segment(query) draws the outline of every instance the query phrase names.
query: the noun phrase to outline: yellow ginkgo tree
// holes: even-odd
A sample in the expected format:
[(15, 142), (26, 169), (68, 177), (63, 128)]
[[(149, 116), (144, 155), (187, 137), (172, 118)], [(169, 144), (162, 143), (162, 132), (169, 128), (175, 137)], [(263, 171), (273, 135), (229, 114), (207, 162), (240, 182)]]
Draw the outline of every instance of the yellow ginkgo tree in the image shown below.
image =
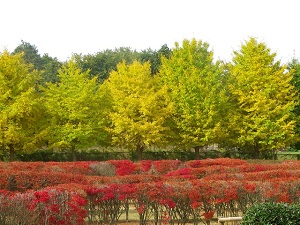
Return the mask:
[(164, 144), (166, 139), (166, 135), (168, 130), (167, 121), (172, 112), (172, 105), (166, 94), (166, 89), (157, 84), (156, 77), (151, 75), (150, 63), (145, 63), (143, 64), (135, 60), (132, 64), (128, 65), (124, 62), (119, 64), (116, 71), (111, 71), (109, 78), (103, 85), (107, 86), (111, 97), (112, 107), (110, 115), (111, 126), (108, 129), (112, 138), (112, 144), (136, 151), (139, 159), (142, 159), (142, 153), (147, 147), (154, 146), (158, 146)]
[(295, 134), (295, 126), (296, 122), (293, 111), (298, 101), (295, 88), (291, 83), (293, 71), (288, 71), (286, 66), (282, 66), (279, 61), (275, 60), (276, 54), (272, 52), (264, 43), (260, 43), (254, 38), (250, 38), (250, 40), (244, 43), (239, 51), (234, 52), (234, 56), (233, 61), (229, 68), (231, 84), (231, 92), (233, 97), (233, 101), (236, 102), (236, 111), (232, 117), (232, 123), (235, 124), (237, 134), (236, 145), (244, 149), (248, 149), (254, 157), (259, 157), (265, 151), (273, 151), (281, 149), (293, 143), (297, 138)]
[(105, 96), (101, 91), (95, 77), (94, 79), (89, 79), (89, 71), (83, 72), (76, 65), (72, 58), (69, 62), (60, 69), (58, 75), (60, 82), (56, 83), (47, 83), (43, 89), (43, 104), (46, 108), (47, 126), (44, 132), (47, 134), (46, 138), (49, 146), (58, 149), (67, 149), (73, 154), (73, 160), (76, 160), (76, 151), (81, 148), (98, 145), (107, 138), (104, 128), (106, 107)]
[(38, 124), (40, 113), (37, 102), (38, 98), (36, 86), (38, 82), (39, 76), (38, 72), (33, 69), (32, 65), (28, 65), (23, 61), (22, 53), (13, 55), (6, 50), (0, 54), (0, 149), (5, 155), (9, 155), (10, 160), (15, 160), (15, 153), (25, 150), (33, 150), (37, 145), (36, 134), (38, 134)]
[(213, 52), (209, 50), (208, 43), (192, 39), (191, 41), (187, 40), (182, 41), (182, 46), (176, 43), (171, 58), (163, 58), (160, 73), (161, 82), (168, 87), (168, 94), (174, 104), (175, 112), (172, 116), (174, 123), (173, 129), (177, 130), (177, 143), (172, 143), (178, 145), (183, 145), (186, 149), (195, 148), (195, 157), (199, 159), (199, 150), (206, 146), (221, 142), (227, 135), (226, 126), (228, 111), (228, 100), (227, 89), (224, 80), (222, 67), (220, 63), (213, 61)]

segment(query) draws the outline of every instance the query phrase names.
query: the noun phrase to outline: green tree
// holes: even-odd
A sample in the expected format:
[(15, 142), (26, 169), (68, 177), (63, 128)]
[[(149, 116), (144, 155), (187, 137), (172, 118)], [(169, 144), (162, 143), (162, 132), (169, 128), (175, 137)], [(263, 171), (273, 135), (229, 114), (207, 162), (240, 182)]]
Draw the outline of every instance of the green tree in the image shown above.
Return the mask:
[(119, 64), (116, 71), (111, 72), (108, 80), (102, 85), (106, 85), (110, 93), (112, 101), (112, 110), (110, 114), (111, 125), (108, 129), (112, 137), (112, 144), (130, 149), (134, 149), (138, 154), (139, 159), (142, 159), (142, 152), (148, 147), (153, 146), (157, 146), (165, 144), (168, 127), (166, 123), (172, 112), (172, 105), (169, 100), (164, 87), (159, 87), (155, 77), (151, 76), (151, 71), (149, 62), (143, 64), (135, 60), (132, 64), (128, 65), (124, 62)]
[(57, 74), (58, 70), (62, 65), (63, 64), (57, 60), (59, 59), (51, 57), (47, 54), (45, 54), (41, 57), (36, 46), (22, 40), (22, 43), (14, 50), (12, 54), (16, 54), (23, 53), (23, 57), (25, 61), (27, 64), (31, 64), (33, 65), (32, 69), (35, 69), (41, 71), (41, 75), (40, 84), (44, 85), (47, 82), (57, 82), (58, 80)]
[(153, 75), (157, 74), (161, 65), (161, 58), (164, 57), (168, 58), (170, 57), (172, 52), (165, 43), (158, 51), (157, 51), (150, 49), (145, 50), (139, 53), (139, 55), (138, 60), (142, 62), (143, 63), (149, 61), (151, 66), (151, 74)]
[(120, 47), (122, 48), (117, 48), (113, 50), (108, 49), (101, 52), (95, 54), (81, 55), (75, 54), (74, 57), (77, 65), (84, 71), (90, 71), (90, 76), (92, 77), (96, 76), (99, 83), (101, 83), (109, 77), (109, 73), (113, 70), (117, 70), (117, 65), (123, 61), (129, 64), (138, 58), (138, 53), (126, 47)]
[(10, 160), (15, 160), (15, 153), (25, 150), (32, 150), (36, 145), (36, 133), (38, 133), (37, 126), (38, 120), (40, 113), (37, 100), (37, 95), (36, 86), (39, 78), (39, 74), (36, 70), (32, 70), (32, 66), (26, 64), (23, 58), (22, 53), (13, 55), (5, 51), (0, 54), (0, 149), (5, 152), (9, 153)]
[(60, 69), (58, 75), (60, 82), (58, 83), (47, 83), (46, 87), (42, 89), (44, 97), (43, 101), (46, 108), (46, 117), (49, 118), (47, 129), (45, 131), (47, 134), (48, 139), (47, 140), (50, 147), (62, 149), (66, 149), (72, 152), (74, 162), (76, 159), (76, 151), (80, 148), (84, 148), (90, 146), (94, 146), (99, 144), (106, 139), (106, 133), (104, 129), (105, 117), (105, 109), (103, 108), (105, 104), (105, 96), (101, 94), (101, 90), (98, 85), (95, 78), (89, 80), (89, 72), (82, 72), (76, 65), (73, 59)]
[(209, 46), (207, 43), (193, 39), (191, 41), (183, 40), (182, 47), (176, 42), (170, 58), (162, 57), (162, 65), (160, 71), (160, 76), (162, 81), (169, 89), (169, 94), (175, 106), (175, 112), (173, 116), (175, 126), (173, 127), (178, 135), (177, 143), (187, 148), (195, 148), (196, 158), (199, 158), (199, 150), (206, 146), (220, 142), (225, 136), (226, 132), (224, 124), (226, 116), (227, 106), (227, 100), (226, 89), (224, 86), (222, 75), (223, 73), (221, 65), (213, 62), (213, 52), (208, 50)]
[(43, 69), (42, 61), (41, 57), (36, 46), (22, 40), (21, 39), (21, 44), (18, 46), (16, 48), (12, 53), (12, 54), (16, 54), (23, 53), (23, 57), (26, 63), (28, 64), (32, 64), (34, 69), (41, 70)]
[[(288, 67), (289, 71), (293, 72), (293, 77), (292, 82), (291, 82), (294, 86), (297, 92), (297, 96), (299, 99), (300, 87), (300, 63), (298, 59), (294, 58), (293, 58), (291, 62), (288, 65)], [(297, 136), (300, 136), (300, 105), (298, 101), (297, 104), (295, 107), (294, 112), (296, 116), (296, 122), (297, 120), (296, 127), (296, 132)], [(300, 144), (299, 139), (293, 146), (294, 148), (299, 149), (300, 149)]]
[(157, 73), (161, 64), (161, 56), (169, 57), (171, 55), (171, 51), (165, 43), (158, 51), (156, 51), (149, 49), (139, 52), (126, 47), (117, 48), (113, 50), (108, 49), (94, 54), (83, 55), (79, 54), (75, 54), (74, 57), (77, 65), (84, 71), (90, 70), (90, 76), (92, 77), (96, 76), (99, 83), (101, 83), (106, 80), (109, 76), (110, 72), (117, 69), (117, 65), (123, 61), (124, 61), (128, 64), (132, 63), (136, 60), (143, 63), (149, 61), (151, 66), (151, 71), (152, 75)]
[(233, 98), (236, 103), (236, 113), (232, 118), (232, 122), (237, 129), (238, 136), (235, 143), (244, 150), (249, 150), (253, 155), (253, 157), (258, 157), (263, 153), (270, 150), (275, 151), (290, 145), (296, 140), (295, 127), (296, 121), (293, 113), (297, 100), (296, 92), (294, 87), (291, 83), (292, 77), (292, 71), (287, 71), (287, 66), (281, 66), (279, 61), (275, 61), (276, 54), (272, 52), (264, 43), (258, 43), (256, 39), (250, 38), (251, 39), (242, 45), (240, 50), (235, 52), (232, 64), (229, 68), (231, 79), (231, 90)]
[(49, 54), (44, 54), (41, 59), (42, 63), (42, 69), (41, 82), (39, 82), (43, 85), (47, 83), (47, 82), (51, 82), (54, 83), (59, 81), (59, 79), (57, 75), (58, 74), (58, 70), (62, 67), (62, 63), (56, 58), (54, 58), (48, 55)]

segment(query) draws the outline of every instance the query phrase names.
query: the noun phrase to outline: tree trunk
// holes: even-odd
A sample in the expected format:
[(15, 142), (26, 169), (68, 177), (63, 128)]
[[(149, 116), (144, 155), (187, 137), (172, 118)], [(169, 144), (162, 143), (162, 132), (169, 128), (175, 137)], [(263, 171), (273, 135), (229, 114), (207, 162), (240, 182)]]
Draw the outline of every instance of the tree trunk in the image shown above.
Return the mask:
[(138, 160), (141, 161), (143, 157), (142, 158), (144, 147), (138, 144), (136, 148), (138, 156)]
[(255, 143), (253, 151), (253, 158), (256, 159), (260, 159), (261, 157), (260, 156), (259, 145), (256, 143)]
[(72, 150), (71, 148), (72, 154), (72, 158), (73, 162), (76, 162), (77, 160), (76, 151), (75, 150), (75, 146), (72, 146)]
[(195, 152), (195, 159), (198, 160), (200, 159), (200, 147), (201, 149), (203, 148), (199, 146), (195, 146), (194, 148)]
[(126, 223), (128, 223), (129, 219), (129, 205), (128, 198), (125, 203), (125, 207), (126, 219)]
[(277, 150), (272, 150), (272, 156), (273, 160), (277, 160)]
[(15, 150), (12, 144), (10, 144), (9, 147), (9, 160), (10, 162), (15, 161)]

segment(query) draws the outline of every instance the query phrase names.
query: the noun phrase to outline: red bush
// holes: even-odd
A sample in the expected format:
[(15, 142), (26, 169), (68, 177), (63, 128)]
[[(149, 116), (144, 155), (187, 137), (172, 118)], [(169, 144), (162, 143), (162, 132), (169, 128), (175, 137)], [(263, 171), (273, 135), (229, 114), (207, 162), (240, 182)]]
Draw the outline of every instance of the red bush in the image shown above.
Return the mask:
[(108, 162), (114, 165), (115, 165), (116, 169), (117, 169), (116, 172), (117, 175), (121, 176), (133, 174), (137, 171), (137, 167), (136, 166), (132, 161), (128, 160), (109, 160)]
[[(190, 161), (183, 163), (179, 160), (143, 161), (136, 163), (126, 160), (117, 160), (105, 161), (115, 166), (117, 175), (112, 177), (98, 176), (90, 171), (90, 165), (96, 162), (48, 163), (0, 163), (0, 188), (14, 191), (15, 192), (0, 191), (0, 221), (15, 219), (18, 223), (18, 218), (22, 218), (28, 224), (81, 224), (84, 219), (93, 222), (101, 220), (107, 223), (115, 223), (121, 214), (128, 210), (128, 202), (132, 203), (138, 212), (141, 220), (145, 222), (152, 215), (156, 222), (163, 220), (173, 223), (176, 218), (182, 224), (192, 219), (199, 219), (208, 224), (211, 218), (217, 211), (219, 215), (235, 215), (243, 213), (254, 203), (271, 201), (272, 202), (300, 203), (300, 162), (294, 161), (266, 165), (260, 164), (250, 164), (243, 160), (229, 159), (208, 159)], [(23, 194), (16, 191), (23, 191)]]

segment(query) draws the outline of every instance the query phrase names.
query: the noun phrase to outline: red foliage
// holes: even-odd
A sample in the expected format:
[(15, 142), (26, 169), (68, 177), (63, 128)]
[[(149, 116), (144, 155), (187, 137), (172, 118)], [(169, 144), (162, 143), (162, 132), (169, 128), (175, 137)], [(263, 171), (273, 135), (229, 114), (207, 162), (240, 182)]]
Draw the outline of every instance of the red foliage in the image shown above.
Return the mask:
[(22, 194), (18, 193), (13, 194), (1, 192), (0, 197), (1, 203), (5, 205), (5, 210), (1, 207), (0, 207), (2, 219), (7, 220), (13, 219), (15, 225), (20, 223), (25, 224), (46, 224), (77, 225), (84, 224), (84, 220), (87, 215), (87, 211), (85, 210), (86, 200), (77, 194), (68, 192), (63, 190), (56, 189), (54, 190), (50, 190), (30, 191)]
[(151, 160), (143, 160), (138, 163), (139, 165), (140, 163), (140, 169), (142, 173), (146, 173), (150, 170), (152, 166), (152, 162), (154, 161)]
[(205, 212), (202, 214), (204, 217), (204, 219), (208, 221), (212, 219), (214, 215), (214, 211), (212, 210), (207, 211), (209, 212)]
[(218, 158), (216, 159), (212, 159), (196, 160), (192, 160), (185, 163), (187, 167), (198, 168), (211, 166), (215, 165), (231, 167), (235, 167), (241, 165), (247, 165), (249, 164), (247, 161), (238, 159), (222, 158)]
[(18, 171), (13, 170), (11, 171), (7, 171), (4, 173), (0, 173), (0, 188), (5, 189), (12, 184), (9, 184), (13, 181), (7, 178), (13, 178), (14, 186), (15, 184), (18, 191), (25, 191), (31, 189), (35, 190), (49, 186), (54, 186), (59, 184), (72, 183), (76, 183), (87, 184), (88, 182), (85, 176), (81, 175), (76, 175), (68, 173), (56, 173), (42, 172), (38, 172)]
[(141, 217), (146, 220), (146, 215), (154, 212), (161, 213), (157, 218), (168, 217), (168, 221), (179, 217), (183, 221), (192, 214), (196, 217), (200, 217), (210, 221), (216, 211), (220, 214), (230, 214), (243, 213), (252, 203), (270, 201), (275, 202), (300, 203), (300, 161), (288, 161), (281, 163), (264, 165), (260, 164), (250, 164), (243, 160), (229, 159), (208, 159), (190, 161), (183, 163), (178, 160), (170, 160), (154, 161), (146, 160), (135, 163), (128, 160), (113, 160), (107, 161), (115, 166), (117, 175), (112, 177), (95, 176), (90, 170), (90, 162), (78, 162), (62, 163), (54, 162), (44, 163), (40, 162), (30, 163), (0, 163), (0, 189), (8, 189), (16, 192), (11, 192), (4, 190), (0, 190), (0, 215), (6, 218), (25, 218), (26, 224), (82, 224), (92, 211), (106, 223), (114, 223), (124, 211), (128, 201), (134, 204)]
[(108, 162), (112, 164), (116, 167), (116, 174), (120, 176), (128, 175), (133, 174), (137, 171), (137, 167), (132, 161), (128, 160), (109, 160)]
[(165, 174), (171, 171), (178, 169), (182, 162), (178, 160), (161, 160), (157, 161), (153, 161), (153, 165), (155, 172), (156, 173), (161, 174), (159, 175)]

